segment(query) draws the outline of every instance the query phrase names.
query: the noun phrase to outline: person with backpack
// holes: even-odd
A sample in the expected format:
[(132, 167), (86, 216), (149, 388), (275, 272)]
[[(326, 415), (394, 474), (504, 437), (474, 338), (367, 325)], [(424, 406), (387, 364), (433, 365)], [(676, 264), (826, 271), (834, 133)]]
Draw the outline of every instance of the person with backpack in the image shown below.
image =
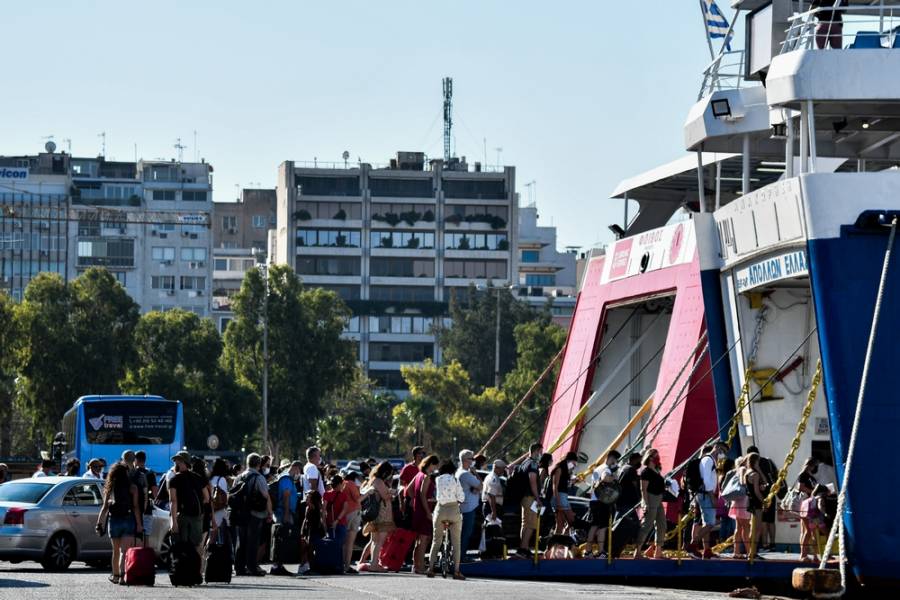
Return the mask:
[[(710, 541), (710, 533), (716, 524), (716, 514), (718, 479), (716, 471), (717, 460), (724, 460), (727, 455), (727, 446), (722, 442), (704, 445), (700, 458), (693, 458), (688, 464), (685, 475), (685, 483), (691, 496), (691, 505), (696, 509), (699, 519), (699, 523), (695, 522), (692, 528), (691, 541), (687, 548), (688, 552), (697, 558), (709, 559), (714, 557)], [(702, 553), (700, 549), (702, 544)]]
[(666, 482), (661, 473), (661, 459), (658, 450), (649, 447), (644, 452), (639, 473), (641, 488), (641, 507), (643, 511), (640, 531), (638, 533), (633, 558), (638, 559), (645, 557), (640, 551), (655, 527), (655, 542), (648, 551), (649, 556), (657, 559), (662, 558), (667, 526), (662, 498), (666, 488)]
[(569, 501), (569, 489), (571, 485), (571, 478), (577, 464), (577, 452), (570, 451), (565, 456), (563, 461), (558, 461), (551, 470), (548, 485), (551, 494), (550, 503), (556, 518), (555, 533), (559, 535), (570, 534), (575, 517)]
[(137, 488), (130, 477), (127, 466), (123, 463), (116, 463), (110, 471), (103, 490), (103, 502), (96, 526), (97, 533), (102, 536), (106, 527), (112, 544), (112, 573), (108, 580), (114, 584), (123, 583), (125, 553), (130, 548), (135, 537), (143, 535), (143, 522), (140, 508)]
[[(773, 500), (762, 512), (760, 527), (761, 531), (760, 543), (761, 549), (768, 550), (775, 550), (775, 528), (777, 503)], [(771, 459), (760, 454), (760, 460), (759, 464), (761, 473), (764, 481), (764, 493), (768, 493), (778, 476), (778, 468)], [(759, 449), (755, 446), (749, 446), (747, 449), (748, 453), (755, 453), (759, 454)], [(779, 498), (785, 495), (782, 487), (779, 494)]]
[(239, 576), (264, 576), (266, 572), (258, 567), (260, 540), (260, 532), (264, 523), (273, 521), (273, 510), (265, 478), (259, 471), (261, 456), (256, 453), (250, 453), (246, 460), (247, 467), (235, 481), (229, 492), (228, 500), (229, 508), (229, 519), (237, 528), (237, 543), (235, 555), (235, 574)]
[(231, 549), (231, 537), (229, 524), (227, 520), (228, 494), (229, 487), (228, 480), (228, 466), (225, 460), (221, 458), (216, 458), (211, 469), (209, 482), (212, 490), (211, 496), (212, 514), (212, 519), (218, 532), (217, 542)]
[(385, 572), (386, 570), (379, 562), (381, 548), (389, 533), (395, 529), (393, 517), (391, 480), (394, 472), (393, 467), (389, 461), (382, 461), (371, 473), (366, 487), (360, 491), (366, 499), (363, 506), (372, 499), (378, 504), (378, 513), (374, 518), (366, 523), (363, 530), (364, 534), (370, 535), (370, 541), (366, 548), (371, 552), (371, 563), (368, 571), (375, 572)]
[[(170, 530), (174, 543), (182, 542), (188, 543), (196, 549), (198, 557), (202, 553), (204, 536), (203, 526), (204, 508), (209, 505), (210, 499), (207, 480), (193, 469), (191, 464), (184, 460), (182, 455), (178, 454), (172, 457), (177, 473), (168, 481), (168, 486), (171, 509), (170, 514), (171, 525)], [(216, 536), (217, 532), (214, 526), (211, 533)]]
[[(593, 470), (591, 478), (591, 491), (589, 503), (591, 520), (591, 526), (588, 531), (586, 542), (588, 544), (597, 543), (598, 549), (593, 555), (598, 558), (606, 558), (606, 536), (609, 525), (609, 519), (615, 502), (618, 498), (618, 482), (615, 477), (618, 461), (622, 455), (616, 450), (611, 450), (607, 455), (606, 460)], [(616, 490), (610, 492), (605, 490)]]
[(303, 465), (299, 460), (288, 463), (276, 480), (269, 484), (269, 495), (272, 500), (274, 521), (271, 558), (272, 562), (269, 574), (286, 576), (292, 574), (283, 566), (284, 556), (288, 554), (286, 546), (293, 543), (298, 543), (295, 535), (295, 517), (299, 497), (295, 483), (299, 478)]
[(543, 453), (543, 446), (539, 443), (534, 443), (530, 445), (528, 457), (519, 464), (514, 463), (509, 467), (514, 469), (507, 482), (505, 502), (510, 506), (517, 504), (521, 507), (521, 520), (520, 541), (517, 556), (529, 557), (531, 552), (529, 547), (531, 538), (538, 526), (538, 513), (531, 509), (533, 505), (541, 512), (543, 505), (540, 495), (539, 468), (539, 461)]
[(433, 527), (432, 522), (432, 515), (434, 503), (434, 478), (440, 461), (438, 456), (432, 454), (423, 458), (418, 465), (419, 471), (404, 489), (404, 495), (410, 498), (410, 504), (412, 513), (411, 528), (416, 533), (417, 537), (413, 554), (413, 567), (414, 573), (421, 574), (425, 572), (425, 554), (430, 545)]

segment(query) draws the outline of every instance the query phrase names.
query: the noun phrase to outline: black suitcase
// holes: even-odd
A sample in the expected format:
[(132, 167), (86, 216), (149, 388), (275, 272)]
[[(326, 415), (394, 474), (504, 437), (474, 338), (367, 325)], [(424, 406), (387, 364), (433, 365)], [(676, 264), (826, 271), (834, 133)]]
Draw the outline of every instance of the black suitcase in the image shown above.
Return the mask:
[(178, 542), (172, 545), (170, 552), (170, 561), (171, 563), (169, 577), (172, 585), (178, 587), (183, 586), (187, 587), (202, 584), (201, 567), (201, 559), (194, 546), (188, 542)]
[(503, 537), (487, 537), (485, 540), (485, 550), (480, 554), (481, 558), (486, 560), (493, 559), (500, 559), (504, 558), (507, 550), (507, 540)]
[(270, 559), (272, 563), (279, 564), (292, 564), (300, 562), (300, 544), (298, 532), (298, 528), (291, 525), (281, 524), (274, 524), (272, 530), (272, 535), (270, 553)]
[(613, 557), (618, 558), (621, 554), (625, 546), (634, 542), (640, 529), (640, 521), (633, 513), (622, 519), (618, 524), (613, 527), (612, 538), (612, 547)]
[(316, 573), (326, 575), (335, 575), (344, 573), (343, 554), (343, 545), (331, 536), (327, 536), (315, 541), (313, 545), (313, 553), (312, 568)]
[(231, 552), (231, 548), (222, 543), (215, 543), (209, 545), (207, 549), (206, 558), (205, 579), (207, 583), (231, 583), (233, 563)]

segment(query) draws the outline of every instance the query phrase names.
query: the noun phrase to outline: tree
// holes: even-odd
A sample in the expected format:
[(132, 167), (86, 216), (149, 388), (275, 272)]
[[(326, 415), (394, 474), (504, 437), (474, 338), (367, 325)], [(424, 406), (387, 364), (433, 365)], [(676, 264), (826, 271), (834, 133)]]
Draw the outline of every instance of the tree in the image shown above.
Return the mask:
[(269, 433), (274, 450), (298, 451), (315, 436), (317, 418), (322, 414), (322, 398), (349, 378), (356, 361), (351, 342), (341, 339), (341, 333), (351, 313), (336, 293), (320, 289), (304, 290), (298, 277), (289, 266), (276, 265), (269, 268), (268, 295), (265, 279), (258, 269), (249, 270), (233, 303), (235, 318), (229, 325), (225, 335), (224, 363), (239, 384), (254, 390), (257, 401), (255, 410), (259, 412), (262, 392), (263, 355), (262, 351), (263, 313), (267, 314), (269, 362)]
[(489, 288), (486, 293), (478, 293), (473, 285), (461, 296), (451, 295), (450, 306), (451, 327), (438, 331), (438, 340), (446, 361), (458, 360), (470, 376), (472, 383), (480, 389), (494, 385), (496, 312), (497, 308), (497, 294), (500, 295), (500, 370), (501, 377), (513, 369), (516, 361), (516, 342), (514, 331), (516, 325), (543, 317), (524, 303), (516, 301), (508, 289)]
[(384, 456), (398, 453), (397, 444), (391, 440), (392, 410), (397, 401), (393, 395), (376, 393), (371, 380), (367, 379), (357, 366), (353, 371), (352, 378), (344, 385), (328, 394), (323, 403), (323, 417), (319, 419), (316, 425), (316, 445), (320, 447), (326, 456), (333, 458), (358, 458), (372, 456)]
[(129, 368), (121, 385), (123, 392), (137, 394), (157, 394), (167, 398), (181, 400), (184, 408), (186, 442), (189, 447), (203, 447), (208, 436), (213, 433), (218, 436), (222, 447), (232, 449), (241, 447), (246, 423), (254, 420), (252, 391), (239, 386), (219, 364), (222, 351), (221, 339), (212, 321), (198, 317), (195, 313), (179, 309), (162, 312), (151, 312), (142, 316), (134, 331), (135, 364)]
[(15, 304), (5, 291), (0, 291), (0, 456), (9, 456), (12, 448), (12, 418), (14, 411), (13, 405), (15, 397), (15, 382), (17, 366), (16, 351), (19, 342), (20, 334), (18, 328), (18, 322), (15, 312)]
[(91, 268), (67, 285), (58, 274), (45, 272), (38, 275), (26, 287), (24, 300), (17, 310), (22, 335), (18, 359), (20, 374), (19, 389), (22, 409), (27, 413), (35, 439), (47, 441), (58, 428), (63, 413), (80, 395), (118, 393), (118, 384), (133, 356), (132, 334), (139, 317), (138, 306), (111, 274), (104, 269)]

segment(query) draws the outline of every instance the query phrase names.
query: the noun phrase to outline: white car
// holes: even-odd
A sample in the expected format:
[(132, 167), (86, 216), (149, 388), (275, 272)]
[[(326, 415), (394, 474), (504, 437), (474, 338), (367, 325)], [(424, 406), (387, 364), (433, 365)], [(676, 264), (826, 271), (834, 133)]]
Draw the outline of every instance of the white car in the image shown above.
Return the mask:
[[(102, 503), (102, 482), (92, 479), (68, 477), (46, 477), (42, 478), (14, 480), (0, 485), (0, 560), (19, 562), (26, 560), (37, 560), (47, 571), (65, 571), (74, 560), (97, 565), (110, 562), (112, 549), (108, 536), (98, 537), (95, 528)], [(152, 527), (148, 540), (148, 546), (154, 548), (161, 565), (168, 559), (168, 541), (169, 513), (154, 507)]]

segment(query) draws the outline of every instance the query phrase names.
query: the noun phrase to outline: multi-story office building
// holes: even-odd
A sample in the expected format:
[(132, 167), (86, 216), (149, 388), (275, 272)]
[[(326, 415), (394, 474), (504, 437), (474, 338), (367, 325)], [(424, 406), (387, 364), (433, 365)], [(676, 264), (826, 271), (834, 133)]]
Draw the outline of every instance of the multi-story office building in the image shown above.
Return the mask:
[(468, 286), (508, 285), (516, 272), (517, 206), (515, 190), (515, 169), (509, 166), (498, 172), (470, 171), (464, 160), (454, 159), (448, 166), (437, 160), (425, 164), (423, 153), (401, 152), (388, 168), (377, 168), (364, 163), (352, 168), (302, 168), (289, 161), (280, 165), (277, 186), (276, 262), (291, 264), (307, 286), (317, 286), (333, 290), (348, 302), (354, 314), (345, 336), (359, 343), (359, 359), (370, 377), (388, 389), (401, 390), (404, 386), (399, 370), (402, 364), (441, 359), (433, 330), (445, 323), (451, 294)]
[(276, 195), (274, 189), (244, 189), (237, 202), (216, 202), (213, 206), (213, 285), (212, 314), (218, 328), (223, 332), (229, 320), (233, 318), (230, 304), (233, 296), (239, 289), (247, 270), (256, 266), (257, 262), (265, 259), (268, 251), (268, 231), (276, 226)]
[(209, 259), (211, 252), (212, 167), (208, 164), (154, 161), (122, 162), (96, 158), (76, 158), (63, 153), (47, 152), (40, 155), (2, 158), (0, 162), (20, 171), (15, 185), (8, 185), (10, 196), (0, 196), (4, 210), (0, 222), (3, 261), (4, 285), (17, 299), (29, 279), (41, 271), (59, 271), (68, 281), (93, 265), (106, 267), (145, 311), (179, 307), (209, 316), (212, 265)]
[(47, 152), (36, 155), (0, 157), (0, 287), (16, 300), (21, 300), (28, 282), (41, 271), (59, 272), (64, 278), (68, 278), (68, 212), (70, 184), (68, 155)]
[(576, 254), (571, 252), (558, 252), (557, 247), (557, 232), (555, 227), (538, 225), (538, 209), (533, 205), (519, 208), (518, 271), (518, 297), (536, 308), (542, 308), (549, 302), (554, 321), (567, 329), (573, 313), (576, 299)]

